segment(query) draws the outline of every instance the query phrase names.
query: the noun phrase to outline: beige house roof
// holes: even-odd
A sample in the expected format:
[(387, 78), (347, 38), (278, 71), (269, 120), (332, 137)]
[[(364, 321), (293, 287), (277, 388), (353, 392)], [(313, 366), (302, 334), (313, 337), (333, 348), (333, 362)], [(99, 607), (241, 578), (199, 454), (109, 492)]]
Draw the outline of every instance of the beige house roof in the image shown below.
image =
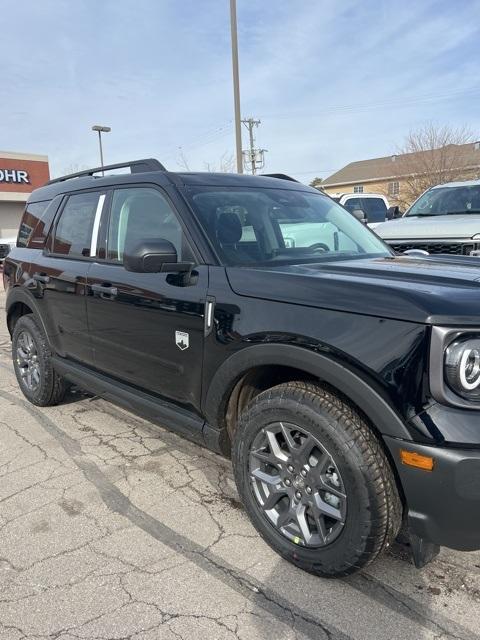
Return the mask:
[[(384, 179), (397, 178), (404, 174), (405, 168), (408, 164), (408, 158), (414, 160), (414, 156), (435, 153), (435, 150), (406, 154), (401, 156), (395, 155), (354, 162), (347, 165), (327, 178), (322, 182), (322, 186), (331, 186), (349, 184), (353, 184)], [(475, 167), (480, 166), (480, 144), (477, 142), (460, 145), (448, 145), (455, 149), (455, 155), (462, 158), (462, 165)]]

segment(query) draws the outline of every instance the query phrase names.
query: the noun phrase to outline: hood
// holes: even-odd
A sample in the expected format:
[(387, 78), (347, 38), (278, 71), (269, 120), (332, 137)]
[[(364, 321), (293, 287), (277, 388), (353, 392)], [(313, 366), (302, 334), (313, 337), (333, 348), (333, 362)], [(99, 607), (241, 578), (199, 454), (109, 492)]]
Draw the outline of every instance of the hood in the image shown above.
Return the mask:
[(477, 234), (480, 234), (480, 214), (474, 213), (469, 214), (460, 214), (429, 216), (407, 216), (379, 224), (375, 229), (375, 233), (385, 240), (391, 240), (440, 239), (444, 238), (453, 239), (457, 238), (468, 239)]
[(452, 325), (477, 325), (480, 329), (480, 262), (479, 258), (463, 257), (428, 256), (419, 258), (411, 256), (359, 259), (310, 265), (300, 265), (250, 268), (234, 267), (227, 268), (227, 275), (232, 289), (240, 295), (306, 306), (332, 309), (346, 312), (427, 324)]

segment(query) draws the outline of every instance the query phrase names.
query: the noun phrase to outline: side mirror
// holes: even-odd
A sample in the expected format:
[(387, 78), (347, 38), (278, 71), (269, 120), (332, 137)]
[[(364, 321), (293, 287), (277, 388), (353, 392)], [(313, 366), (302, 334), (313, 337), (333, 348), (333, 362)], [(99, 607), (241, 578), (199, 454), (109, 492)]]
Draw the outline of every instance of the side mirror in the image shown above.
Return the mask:
[(351, 212), (353, 216), (363, 223), (363, 224), (367, 224), (367, 219), (365, 214), (363, 210), (359, 209), (353, 209)]
[(399, 218), (403, 215), (398, 206), (392, 206), (387, 209), (386, 216), (386, 220), (390, 220)]
[(137, 243), (132, 247), (125, 251), (124, 258), (124, 266), (127, 271), (142, 273), (156, 273), (163, 272), (168, 273), (177, 272), (187, 272), (191, 271), (193, 264), (178, 262), (176, 249), (170, 241), (163, 239), (146, 239)]

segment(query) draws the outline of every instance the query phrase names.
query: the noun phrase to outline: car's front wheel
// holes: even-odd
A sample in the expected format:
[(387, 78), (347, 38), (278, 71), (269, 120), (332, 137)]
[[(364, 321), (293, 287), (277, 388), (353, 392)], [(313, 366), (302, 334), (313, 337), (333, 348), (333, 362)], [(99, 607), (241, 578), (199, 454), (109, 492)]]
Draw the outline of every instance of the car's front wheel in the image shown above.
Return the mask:
[(402, 505), (390, 465), (380, 442), (364, 419), (345, 401), (325, 388), (310, 383), (293, 382), (277, 386), (258, 395), (241, 415), (234, 440), (233, 459), (236, 482), (246, 509), (259, 533), (280, 555), (307, 571), (326, 577), (345, 576), (358, 570), (370, 562), (393, 541), (401, 525)]
[(35, 320), (32, 314), (21, 316), (14, 327), (12, 339), (12, 355), (15, 373), (21, 390), (27, 399), (32, 403), (39, 406), (48, 406), (58, 404), (63, 398), (68, 386), (65, 380), (58, 375), (53, 368), (51, 360), (51, 353), (46, 336)]

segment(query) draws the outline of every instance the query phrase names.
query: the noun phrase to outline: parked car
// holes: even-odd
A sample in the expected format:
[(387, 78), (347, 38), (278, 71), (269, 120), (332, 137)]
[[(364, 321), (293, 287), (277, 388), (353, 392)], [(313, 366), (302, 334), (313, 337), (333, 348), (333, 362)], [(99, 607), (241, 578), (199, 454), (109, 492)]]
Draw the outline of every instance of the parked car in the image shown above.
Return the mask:
[(17, 237), (12, 238), (0, 238), (0, 268), (2, 268), (4, 260), (13, 247), (16, 245)]
[(379, 223), (384, 222), (387, 218), (387, 212), (390, 207), (388, 200), (384, 195), (372, 193), (364, 193), (360, 194), (354, 193), (344, 193), (333, 196), (334, 200), (343, 206), (349, 211), (359, 210), (364, 212), (367, 224), (374, 229)]
[[(364, 568), (394, 541), (404, 521), (418, 568), (434, 557), (441, 545), (464, 550), (480, 549), (480, 295), (478, 260), (463, 256), (397, 256), (381, 239), (325, 194), (294, 181), (273, 177), (168, 172), (157, 160), (149, 159), (104, 168), (130, 168), (131, 174), (99, 176), (100, 168), (53, 180), (30, 195), (17, 245), (5, 260), (6, 318), (12, 341), (13, 365), (21, 391), (36, 406), (59, 404), (72, 382), (232, 458), (238, 492), (254, 525), (269, 545), (294, 565), (321, 576), (344, 576)], [(303, 226), (311, 233), (300, 241)], [(295, 247), (286, 240), (296, 234)]]
[(398, 252), (415, 249), (431, 254), (476, 255), (480, 255), (480, 179), (463, 182), (453, 182), (432, 187), (416, 200), (401, 218), (377, 226), (374, 231), (387, 242)]

